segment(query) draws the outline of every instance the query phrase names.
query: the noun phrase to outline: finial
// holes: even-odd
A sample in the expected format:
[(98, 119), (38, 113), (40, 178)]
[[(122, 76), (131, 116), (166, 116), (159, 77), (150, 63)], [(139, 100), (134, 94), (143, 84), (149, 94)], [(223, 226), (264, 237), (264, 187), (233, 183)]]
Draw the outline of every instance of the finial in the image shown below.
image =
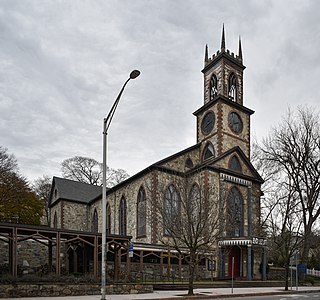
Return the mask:
[(221, 50), (225, 50), (225, 37), (224, 26), (224, 22), (223, 24), (222, 35), (221, 46)]
[(208, 46), (206, 43), (205, 50), (205, 58), (204, 59), (205, 63), (208, 62)]
[(242, 49), (241, 42), (241, 38), (239, 35), (239, 46), (238, 55), (239, 59), (243, 60), (242, 59)]

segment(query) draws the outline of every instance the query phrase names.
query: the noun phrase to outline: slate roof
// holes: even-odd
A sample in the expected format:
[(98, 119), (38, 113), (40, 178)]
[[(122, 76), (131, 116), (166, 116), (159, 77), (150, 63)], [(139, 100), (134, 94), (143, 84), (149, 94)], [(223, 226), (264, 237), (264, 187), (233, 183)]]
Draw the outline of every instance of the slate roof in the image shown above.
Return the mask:
[(102, 195), (102, 187), (85, 183), (80, 182), (58, 177), (53, 177), (53, 181), (50, 199), (51, 201), (52, 199), (53, 190), (56, 189), (58, 194), (59, 199), (63, 199), (83, 203), (88, 203), (94, 199)]

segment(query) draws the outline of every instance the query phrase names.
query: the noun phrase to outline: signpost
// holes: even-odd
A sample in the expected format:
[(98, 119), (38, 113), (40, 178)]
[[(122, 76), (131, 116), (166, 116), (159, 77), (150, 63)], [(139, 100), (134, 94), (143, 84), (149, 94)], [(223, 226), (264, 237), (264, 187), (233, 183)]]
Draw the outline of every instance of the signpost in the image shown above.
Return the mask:
[(128, 247), (129, 257), (132, 258), (133, 256), (133, 245), (131, 242)]
[(231, 292), (233, 295), (234, 281), (233, 283), (234, 279), (234, 257), (232, 257), (232, 287)]
[(299, 264), (298, 256), (298, 252), (297, 251), (291, 256), (290, 260), (291, 276), (291, 291), (292, 289), (292, 278), (293, 274), (292, 273), (293, 265), (295, 265), (296, 287), (297, 292), (298, 290), (298, 282), (299, 274), (303, 273), (304, 275), (306, 272), (306, 266), (302, 264)]

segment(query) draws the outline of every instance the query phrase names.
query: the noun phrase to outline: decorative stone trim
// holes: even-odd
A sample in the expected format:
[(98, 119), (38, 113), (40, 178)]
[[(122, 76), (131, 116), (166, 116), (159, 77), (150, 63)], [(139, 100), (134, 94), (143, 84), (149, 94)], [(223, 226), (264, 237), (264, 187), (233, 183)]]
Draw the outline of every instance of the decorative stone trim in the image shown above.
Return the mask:
[(244, 179), (229, 175), (222, 173), (220, 175), (220, 179), (235, 183), (246, 186), (249, 188), (253, 187), (252, 186), (252, 182)]
[(220, 246), (235, 246), (233, 245), (242, 246), (240, 245), (251, 246), (252, 244), (252, 240), (246, 239), (242, 239), (240, 240), (227, 240), (219, 241), (218, 244)]
[(251, 246), (255, 245), (262, 246), (266, 246), (267, 242), (265, 239), (258, 237), (251, 237), (253, 238), (242, 239), (238, 239), (222, 240), (218, 242), (218, 246)]

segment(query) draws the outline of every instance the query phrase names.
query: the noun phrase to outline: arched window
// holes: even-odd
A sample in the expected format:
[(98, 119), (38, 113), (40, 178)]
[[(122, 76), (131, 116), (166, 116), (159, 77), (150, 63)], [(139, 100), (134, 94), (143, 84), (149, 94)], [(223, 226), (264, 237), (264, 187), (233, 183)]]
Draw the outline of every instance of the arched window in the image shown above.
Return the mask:
[(124, 197), (122, 197), (120, 202), (119, 211), (119, 234), (121, 235), (125, 235), (127, 234), (126, 230), (127, 224), (127, 213), (126, 202)]
[(215, 153), (213, 145), (211, 143), (207, 143), (207, 144), (204, 149), (203, 152), (202, 159), (203, 161), (215, 156)]
[(137, 235), (138, 237), (145, 236), (146, 234), (146, 196), (145, 191), (143, 187), (140, 187), (139, 192), (138, 190), (137, 205)]
[(201, 216), (200, 217), (201, 209), (200, 189), (199, 186), (197, 184), (193, 184), (193, 185), (189, 193), (187, 209), (186, 209), (189, 214), (189, 222), (191, 222), (194, 224), (195, 224), (200, 220)]
[(92, 221), (92, 232), (98, 232), (98, 217), (97, 210), (95, 209), (93, 214)]
[(216, 97), (218, 93), (217, 88), (217, 79), (215, 75), (213, 73), (210, 80), (210, 100), (212, 100)]
[(57, 214), (55, 211), (53, 221), (53, 226), (54, 228), (58, 228), (58, 225)]
[(110, 205), (111, 204), (107, 203), (106, 210), (106, 233), (109, 234), (111, 233), (111, 210)]
[(231, 189), (228, 196), (227, 217), (227, 235), (231, 237), (238, 237), (243, 236), (243, 199), (241, 194), (238, 188), (234, 186)]
[(194, 164), (193, 166), (193, 161), (189, 158), (188, 158), (185, 163), (185, 167), (189, 168), (193, 168)]
[(228, 86), (228, 96), (230, 100), (235, 101), (236, 101), (237, 95), (237, 79), (234, 73), (231, 73), (229, 77)]
[(165, 192), (164, 207), (163, 218), (163, 222), (165, 227), (164, 230), (164, 234), (167, 235), (171, 235), (172, 231), (174, 231), (177, 225), (177, 220), (179, 219), (180, 209), (180, 197), (178, 192), (174, 186), (170, 185), (166, 190)]
[(240, 162), (237, 156), (235, 154), (234, 157), (233, 155), (229, 161), (229, 169), (239, 172), (243, 171), (242, 170)]

